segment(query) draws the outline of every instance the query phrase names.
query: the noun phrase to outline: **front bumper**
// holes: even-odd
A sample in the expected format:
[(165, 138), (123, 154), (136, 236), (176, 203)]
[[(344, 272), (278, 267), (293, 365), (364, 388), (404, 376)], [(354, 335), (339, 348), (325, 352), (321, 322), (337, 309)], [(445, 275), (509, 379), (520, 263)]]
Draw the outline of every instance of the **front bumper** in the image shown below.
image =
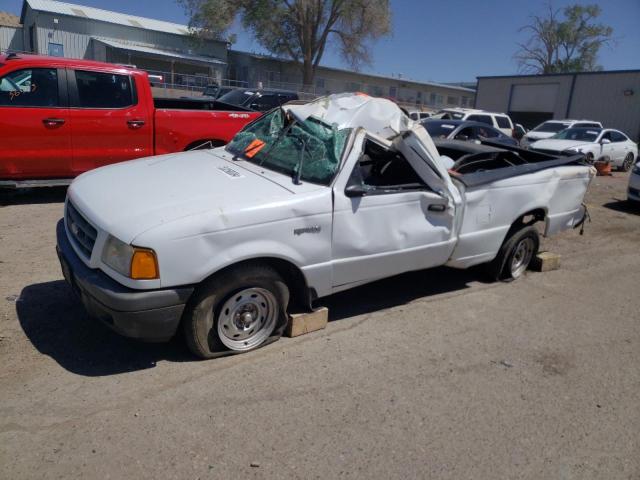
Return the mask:
[(186, 303), (195, 288), (190, 287), (150, 290), (135, 290), (123, 286), (100, 271), (87, 267), (73, 250), (66, 233), (63, 219), (57, 223), (57, 252), (65, 279), (79, 296), (90, 316), (98, 319), (123, 336), (140, 339), (146, 341), (160, 342), (169, 340), (176, 332)]

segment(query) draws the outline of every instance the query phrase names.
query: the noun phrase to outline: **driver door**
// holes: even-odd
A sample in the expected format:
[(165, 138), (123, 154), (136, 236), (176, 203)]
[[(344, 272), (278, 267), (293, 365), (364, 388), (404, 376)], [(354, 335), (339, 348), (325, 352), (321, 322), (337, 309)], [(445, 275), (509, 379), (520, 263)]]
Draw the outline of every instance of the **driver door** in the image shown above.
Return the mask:
[(334, 219), (332, 253), (334, 291), (346, 288), (356, 283), (362, 283), (408, 271), (423, 269), (444, 264), (448, 259), (454, 247), (453, 230), (455, 207), (447, 197), (434, 191), (422, 180), (403, 155), (390, 144), (362, 135), (358, 149), (358, 139), (345, 168), (351, 171), (334, 185)]

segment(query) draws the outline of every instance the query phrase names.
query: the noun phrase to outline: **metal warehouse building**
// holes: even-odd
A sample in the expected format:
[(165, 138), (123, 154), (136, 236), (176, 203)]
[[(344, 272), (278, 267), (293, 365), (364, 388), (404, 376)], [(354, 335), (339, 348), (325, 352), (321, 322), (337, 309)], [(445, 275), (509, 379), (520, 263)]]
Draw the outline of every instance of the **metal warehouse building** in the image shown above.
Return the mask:
[(405, 104), (433, 108), (448, 106), (472, 106), (475, 93), (473, 89), (412, 80), (400, 77), (385, 77), (323, 67), (319, 67), (315, 84), (303, 86), (301, 75), (293, 62), (277, 58), (230, 50), (228, 42), (196, 39), (188, 26), (53, 0), (24, 0), (20, 18), (13, 15), (0, 15), (0, 51), (11, 50), (132, 65), (150, 72), (162, 75), (164, 82), (155, 84), (164, 89), (164, 95), (184, 95), (186, 90), (194, 92), (213, 82), (254, 88), (259, 86), (286, 89), (318, 95), (348, 91), (367, 91), (373, 95), (389, 97)]
[(640, 140), (640, 70), (619, 70), (562, 74), (478, 77), (476, 96), (476, 108), (508, 113), (514, 121), (531, 128), (548, 119), (586, 119), (600, 121), (604, 126), (618, 129), (626, 133), (635, 141)]

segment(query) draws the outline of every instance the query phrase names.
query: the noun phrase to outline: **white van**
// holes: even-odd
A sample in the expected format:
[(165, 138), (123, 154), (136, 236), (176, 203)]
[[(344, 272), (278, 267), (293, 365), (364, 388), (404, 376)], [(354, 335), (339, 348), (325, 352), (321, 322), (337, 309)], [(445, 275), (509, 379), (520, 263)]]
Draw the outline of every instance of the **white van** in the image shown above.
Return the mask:
[(474, 121), (490, 125), (500, 130), (506, 135), (512, 137), (514, 133), (514, 124), (508, 115), (501, 113), (490, 112), (482, 110), (462, 108), (447, 108), (437, 112), (432, 118), (438, 118), (456, 120)]

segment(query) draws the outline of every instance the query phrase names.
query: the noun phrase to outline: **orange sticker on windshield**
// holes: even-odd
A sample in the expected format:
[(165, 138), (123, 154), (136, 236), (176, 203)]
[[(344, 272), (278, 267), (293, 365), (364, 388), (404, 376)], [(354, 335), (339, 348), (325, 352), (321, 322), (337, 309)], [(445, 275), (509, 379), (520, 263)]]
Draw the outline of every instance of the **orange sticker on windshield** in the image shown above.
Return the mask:
[(257, 139), (253, 141), (245, 148), (245, 154), (248, 158), (252, 158), (254, 156), (265, 146), (265, 142), (262, 141), (258, 139)]

